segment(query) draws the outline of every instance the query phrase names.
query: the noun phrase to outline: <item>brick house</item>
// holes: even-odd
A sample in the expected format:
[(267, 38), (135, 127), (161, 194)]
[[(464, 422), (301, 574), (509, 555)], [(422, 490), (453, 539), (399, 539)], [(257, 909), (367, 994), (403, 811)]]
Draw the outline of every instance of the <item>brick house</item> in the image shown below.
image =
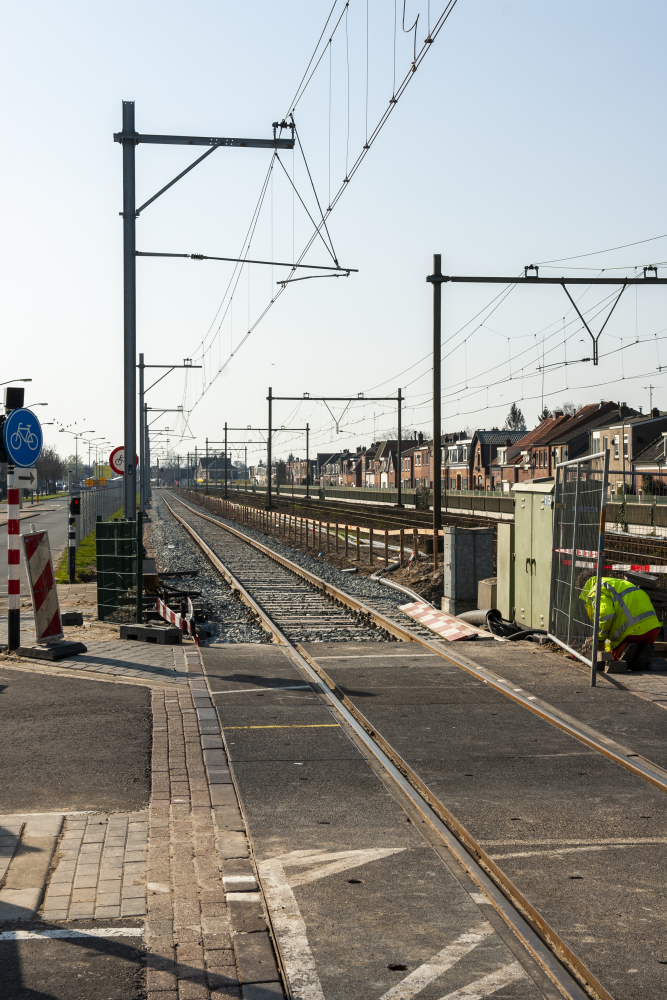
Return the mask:
[(591, 454), (609, 448), (609, 488), (612, 493), (619, 492), (625, 483), (630, 492), (636, 492), (637, 485), (634, 466), (637, 458), (647, 451), (648, 446), (658, 441), (667, 429), (667, 412), (654, 408), (650, 414), (635, 413), (620, 403), (615, 412), (615, 418), (598, 425), (590, 431), (590, 442)]
[(662, 432), (660, 437), (655, 440), (636, 455), (633, 464), (633, 470), (636, 474), (635, 491), (641, 490), (645, 495), (667, 495), (667, 432)]
[(503, 458), (508, 450), (525, 436), (523, 431), (502, 430), (494, 428), (489, 431), (483, 429), (475, 430), (469, 446), (469, 489), (492, 490), (500, 487), (502, 478), (501, 467), (497, 462), (499, 447)]

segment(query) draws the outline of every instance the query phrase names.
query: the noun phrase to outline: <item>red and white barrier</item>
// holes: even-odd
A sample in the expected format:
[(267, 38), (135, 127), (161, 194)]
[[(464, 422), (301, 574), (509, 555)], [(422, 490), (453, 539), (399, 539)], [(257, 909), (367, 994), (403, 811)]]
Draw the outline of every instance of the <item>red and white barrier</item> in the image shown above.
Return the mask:
[(190, 598), (187, 599), (189, 611), (187, 617), (170, 609), (162, 599), (158, 598), (157, 603), (157, 608), (158, 612), (166, 621), (175, 626), (181, 628), (182, 631), (193, 636), (198, 645), (199, 644), (194, 617), (194, 610)]
[(48, 531), (36, 531), (20, 536), (24, 551), (33, 604), (36, 636), (37, 643), (50, 639), (64, 638), (48, 535)]

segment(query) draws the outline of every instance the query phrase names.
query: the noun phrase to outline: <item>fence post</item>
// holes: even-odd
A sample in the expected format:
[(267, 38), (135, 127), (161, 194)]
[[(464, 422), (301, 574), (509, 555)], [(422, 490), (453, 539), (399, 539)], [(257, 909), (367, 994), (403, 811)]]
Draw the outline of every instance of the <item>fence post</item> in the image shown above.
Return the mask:
[(327, 522), (326, 529), (326, 549), (327, 555), (330, 551), (330, 522)]
[(136, 515), (136, 570), (137, 574), (136, 579), (136, 623), (141, 625), (143, 618), (143, 514), (140, 509)]
[[(571, 646), (572, 615), (574, 596), (574, 590), (576, 566), (576, 548), (579, 513), (579, 497), (581, 478), (581, 466), (577, 462), (577, 474), (575, 491), (574, 512), (574, 517), (572, 535), (572, 552), (570, 582), (570, 595), (568, 615), (568, 633), (567, 644)], [(531, 576), (532, 574), (532, 562), (531, 564)]]
[(347, 523), (344, 527), (344, 549), (346, 560), (348, 556), (348, 526)]
[(360, 561), (360, 529), (357, 525), (356, 530), (356, 561)]
[(322, 528), (322, 524), (321, 520), (318, 520), (318, 554), (321, 550), (321, 542)]
[(369, 527), (369, 565), (373, 565), (373, 527)]
[(389, 563), (389, 542), (388, 531), (389, 530), (385, 529), (385, 569)]
[(399, 558), (399, 568), (403, 568), (404, 562), (404, 528), (400, 527)]
[(596, 599), (594, 617), (591, 669), (591, 686), (595, 687), (596, 683), (598, 648), (598, 639), (600, 615), (601, 583), (603, 571), (606, 517), (606, 500), (609, 458), (609, 450), (606, 449), (603, 467), (603, 478), (601, 494), (600, 524), (598, 548), (598, 559), (596, 579)]
[(413, 528), (413, 554), (415, 563), (419, 562), (418, 561), (418, 529)]

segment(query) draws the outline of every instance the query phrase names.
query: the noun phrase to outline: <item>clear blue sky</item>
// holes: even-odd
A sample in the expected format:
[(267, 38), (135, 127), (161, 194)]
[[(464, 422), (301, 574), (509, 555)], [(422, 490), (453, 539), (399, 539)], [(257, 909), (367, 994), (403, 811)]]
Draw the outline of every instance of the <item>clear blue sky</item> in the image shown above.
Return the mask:
[[(277, 289), (285, 269), (244, 268), (231, 307), (215, 320), (233, 265), (179, 260), (138, 260), (138, 346), (150, 364), (197, 359), (206, 343), (204, 378), (173, 373), (150, 394), (151, 405), (189, 409), (191, 438), (169, 437), (179, 454), (221, 436), (222, 425), (265, 425), (267, 386), (280, 395), (406, 391), (405, 427), (429, 431), (431, 350), (431, 292), (425, 281), (434, 251), (442, 253), (445, 272), (517, 275), (524, 265), (641, 241), (667, 232), (661, 195), (665, 142), (661, 115), (667, 7), (649, 0), (634, 14), (620, 2), (460, 0), (331, 217), (329, 230), (339, 261), (360, 271), (349, 278), (304, 281), (288, 288), (217, 378), (213, 378)], [(333, 2), (174, 2), (38, 3), (5, 8), (2, 61), (4, 104), (2, 312), (7, 378), (33, 376), (25, 402), (49, 402), (39, 415), (122, 442), (121, 152), (111, 135), (120, 128), (121, 100), (135, 99), (138, 131), (264, 137), (287, 110)], [(603, 336), (601, 366), (560, 364), (591, 355), (561, 289), (515, 289), (491, 316), (484, 314), (451, 340), (443, 367), (445, 429), (501, 426), (511, 402), (517, 400), (531, 426), (542, 404), (542, 377), (532, 377), (545, 351), (544, 401), (550, 406), (609, 398), (647, 407), (650, 383), (655, 406), (667, 407), (659, 364), (667, 364), (667, 294), (660, 288), (626, 292)], [(294, 115), (322, 205), (339, 185), (390, 99), (394, 83), (394, 4), (368, 2), (368, 101), (366, 86), (366, 0), (350, 0), (349, 9)], [(137, 224), (139, 249), (235, 256), (240, 249), (271, 158), (264, 150), (221, 149), (145, 212)], [(279, 165), (275, 165), (249, 256), (289, 261), (303, 247), (312, 228)], [(330, 415), (318, 404), (276, 407), (276, 424), (312, 424), (313, 450), (354, 446), (391, 432), (396, 418), (383, 404), (350, 407), (336, 435)], [(137, 199), (144, 201), (195, 157), (192, 149), (141, 145), (137, 152)], [(442, 336), (452, 336), (502, 289), (497, 286), (445, 286)], [(632, 267), (667, 260), (667, 239), (567, 263), (579, 267)], [(417, 49), (445, 0), (406, 0), (406, 26), (418, 15)], [(402, 32), (403, 4), (397, 0), (396, 80), (401, 80), (412, 58), (413, 34)], [(303, 160), (287, 152), (282, 158), (311, 214), (316, 208)], [(592, 308), (606, 293), (583, 290), (582, 307)], [(308, 262), (328, 263), (322, 243), (309, 250)], [(46, 439), (67, 453), (71, 446), (50, 427)], [(277, 453), (302, 450), (302, 442), (286, 440)], [(168, 415), (155, 426), (182, 428)]]

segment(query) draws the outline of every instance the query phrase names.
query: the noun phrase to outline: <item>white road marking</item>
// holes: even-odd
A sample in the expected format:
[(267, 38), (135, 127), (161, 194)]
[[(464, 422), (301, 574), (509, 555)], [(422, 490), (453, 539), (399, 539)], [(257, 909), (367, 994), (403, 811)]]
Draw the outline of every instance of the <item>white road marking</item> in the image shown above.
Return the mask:
[(470, 984), (444, 996), (439, 1000), (479, 1000), (496, 992), (505, 986), (519, 979), (528, 978), (518, 962), (513, 963)]
[[(489, 857), (494, 860), (518, 858), (525, 858), (535, 856), (553, 856), (563, 854), (582, 852), (601, 851), (617, 849), (628, 849), (638, 845), (625, 843), (624, 844), (591, 845), (580, 847), (557, 848), (505, 854), (490, 854)], [(659, 843), (665, 843), (664, 837)]]
[[(590, 845), (594, 842), (590, 839), (570, 839), (560, 840), (552, 839), (530, 840), (509, 840), (487, 841), (483, 844), (485, 848), (494, 847), (551, 846), (584, 845)], [(626, 837), (624, 838), (610, 838), (595, 840), (595, 845), (613, 845), (656, 844), (667, 843), (667, 837), (644, 838)]]
[(240, 891), (236, 892), (232, 891), (226, 893), (226, 901), (238, 901), (246, 903), (255, 902), (261, 902), (261, 894), (257, 891)]
[(493, 928), (488, 924), (481, 924), (460, 935), (456, 941), (444, 948), (428, 961), (413, 971), (400, 983), (393, 987), (380, 998), (380, 1000), (410, 1000), (474, 949), (486, 938), (493, 934)]
[[(290, 884), (302, 884), (333, 874), (333, 867), (337, 872), (403, 851), (407, 848), (388, 848), (329, 853), (323, 850), (300, 850), (259, 862), (258, 867), (265, 899), (273, 921), (292, 994), (295, 1000), (325, 1000), (324, 995), (308, 940), (306, 927)], [(318, 868), (289, 880), (285, 872), (285, 867), (320, 864)], [(334, 862), (322, 866), (321, 862)]]
[(218, 695), (238, 693), (246, 693), (256, 691), (275, 691), (298, 690), (313, 690), (310, 684), (300, 684), (289, 686), (262, 686), (260, 685), (252, 687), (240, 689), (233, 689), (217, 691), (211, 691), (211, 695)]
[(240, 876), (223, 876), (223, 883), (225, 887), (235, 885), (252, 883), (255, 884), (256, 880), (254, 875), (242, 875)]
[(320, 656), (316, 657), (317, 661), (328, 660), (354, 659), (363, 658), (379, 658), (383, 659), (392, 658), (441, 658), (436, 654), (425, 653), (421, 654), (415, 653), (398, 653), (396, 654), (353, 654), (328, 656), (324, 657)]
[(10, 941), (48, 939), (84, 938), (139, 937), (143, 936), (145, 930), (140, 927), (122, 927), (106, 928), (97, 927), (79, 930), (71, 928), (48, 930), (43, 932), (21, 931), (10, 931), (0, 932), (0, 941)]

